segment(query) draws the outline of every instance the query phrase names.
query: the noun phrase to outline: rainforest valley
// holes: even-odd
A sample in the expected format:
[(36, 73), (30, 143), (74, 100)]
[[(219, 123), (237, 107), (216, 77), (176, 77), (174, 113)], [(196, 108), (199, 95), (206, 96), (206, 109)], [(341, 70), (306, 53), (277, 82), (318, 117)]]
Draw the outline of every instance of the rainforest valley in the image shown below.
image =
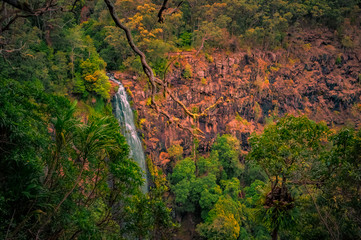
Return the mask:
[(263, 240), (361, 239), (361, 0), (55, 0), (1, 0), (0, 8), (0, 238), (8, 240), (42, 239), (172, 239), (176, 240), (205, 239), (237, 240), (246, 239)]

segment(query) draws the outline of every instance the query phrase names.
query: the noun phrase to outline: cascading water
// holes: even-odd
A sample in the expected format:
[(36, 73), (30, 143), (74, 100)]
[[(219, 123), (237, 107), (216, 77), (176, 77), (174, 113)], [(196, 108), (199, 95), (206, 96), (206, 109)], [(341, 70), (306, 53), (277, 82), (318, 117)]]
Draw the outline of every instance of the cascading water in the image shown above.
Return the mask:
[(148, 192), (148, 184), (147, 177), (146, 162), (142, 144), (138, 135), (137, 132), (134, 121), (134, 115), (128, 100), (126, 92), (124, 87), (119, 81), (115, 80), (113, 76), (109, 76), (112, 81), (119, 84), (119, 88), (116, 94), (113, 99), (113, 111), (115, 116), (119, 121), (122, 129), (122, 133), (125, 137), (130, 148), (130, 155), (132, 159), (138, 163), (143, 172), (143, 177), (145, 181), (143, 187), (142, 185), (142, 190), (144, 193)]

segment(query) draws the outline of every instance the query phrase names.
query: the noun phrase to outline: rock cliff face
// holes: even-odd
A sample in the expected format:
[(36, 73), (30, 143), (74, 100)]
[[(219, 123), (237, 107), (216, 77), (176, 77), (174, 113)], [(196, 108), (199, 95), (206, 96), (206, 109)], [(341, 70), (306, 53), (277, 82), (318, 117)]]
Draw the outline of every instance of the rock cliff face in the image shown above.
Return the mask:
[[(331, 126), (341, 126), (349, 124), (359, 126), (361, 122), (361, 50), (358, 38), (354, 40), (355, 47), (351, 49), (344, 49), (334, 35), (328, 31), (317, 30), (306, 34), (298, 34), (290, 35), (288, 48), (274, 51), (248, 50), (243, 50), (233, 53), (228, 53), (219, 51), (209, 55), (195, 55), (195, 52), (175, 53), (170, 53), (169, 58), (172, 63), (166, 77), (173, 91), (185, 104), (192, 112), (200, 112), (223, 97), (223, 101), (209, 112), (207, 116), (203, 117), (196, 121), (184, 114), (183, 110), (167, 96), (160, 95), (156, 97), (157, 102), (186, 125), (200, 128), (204, 133), (205, 138), (200, 140), (198, 151), (204, 152), (208, 150), (218, 134), (229, 133), (236, 136), (241, 141), (244, 151), (248, 149), (247, 139), (252, 131), (260, 132), (266, 123), (272, 121), (275, 117), (282, 116), (286, 113), (296, 115), (305, 114), (312, 119), (318, 121), (324, 120)], [(172, 145), (177, 143), (183, 146), (186, 154), (190, 154), (193, 144), (192, 136), (187, 132), (173, 125), (169, 125), (166, 118), (157, 114), (154, 110), (149, 107), (149, 95), (146, 79), (122, 73), (116, 73), (115, 76), (124, 84), (133, 100), (134, 108), (138, 113), (138, 124), (146, 145), (146, 153), (151, 156), (154, 163), (161, 166), (165, 162), (163, 157), (158, 156)]]

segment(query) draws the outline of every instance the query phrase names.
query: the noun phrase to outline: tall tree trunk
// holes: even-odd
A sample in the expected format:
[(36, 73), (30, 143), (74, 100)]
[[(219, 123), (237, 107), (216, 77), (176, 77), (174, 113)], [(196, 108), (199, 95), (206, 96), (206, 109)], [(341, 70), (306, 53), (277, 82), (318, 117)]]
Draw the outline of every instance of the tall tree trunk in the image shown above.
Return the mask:
[(272, 236), (272, 240), (277, 240), (278, 239), (278, 235), (279, 225), (277, 225), (273, 230), (271, 236)]

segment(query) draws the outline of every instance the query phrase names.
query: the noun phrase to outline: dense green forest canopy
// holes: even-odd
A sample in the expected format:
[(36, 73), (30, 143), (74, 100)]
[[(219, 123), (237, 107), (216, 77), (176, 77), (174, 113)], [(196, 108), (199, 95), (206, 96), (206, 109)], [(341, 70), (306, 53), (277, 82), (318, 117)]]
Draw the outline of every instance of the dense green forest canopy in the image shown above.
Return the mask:
[[(115, 24), (104, 1), (3, 0), (0, 7), (0, 199), (0, 239), (171, 239), (178, 226), (175, 216), (194, 216), (198, 239), (357, 239), (361, 237), (361, 130), (349, 128), (334, 130), (322, 122), (318, 124), (304, 116), (296, 117), (289, 115), (269, 123), (262, 133), (252, 135), (249, 140), (250, 148), (247, 154), (241, 151), (239, 139), (227, 134), (218, 136), (209, 153), (203, 155), (197, 152), (197, 139), (193, 138), (194, 144), (193, 154), (186, 157), (181, 146), (175, 144), (167, 151), (174, 165), (168, 177), (150, 163), (151, 190), (147, 195), (141, 192), (142, 179), (140, 169), (129, 157), (129, 148), (112, 113), (110, 101), (111, 86), (106, 73), (113, 70), (127, 71), (144, 77), (143, 66), (130, 47), (125, 35)], [(134, 42), (145, 55), (156, 77), (165, 78), (171, 60), (167, 57), (168, 52), (191, 51), (204, 55), (211, 61), (211, 51), (235, 52), (241, 49), (257, 49), (270, 50), (288, 47), (288, 35), (303, 28), (327, 28), (333, 30), (344, 49), (352, 49), (355, 45), (352, 36), (346, 34), (345, 24), (360, 27), (361, 0), (289, 0), (187, 0), (183, 1), (137, 0), (116, 0), (114, 6), (120, 20), (131, 32)], [(185, 68), (182, 74), (185, 79), (191, 78), (192, 72)]]

